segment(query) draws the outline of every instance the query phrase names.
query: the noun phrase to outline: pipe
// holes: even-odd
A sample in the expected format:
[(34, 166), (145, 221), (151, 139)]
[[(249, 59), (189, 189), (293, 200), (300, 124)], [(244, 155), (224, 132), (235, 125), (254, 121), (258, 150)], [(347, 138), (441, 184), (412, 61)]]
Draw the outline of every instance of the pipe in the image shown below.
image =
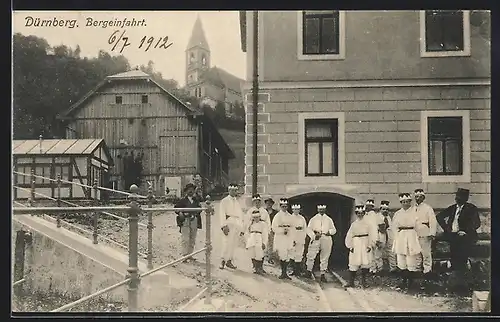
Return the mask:
[(257, 168), (258, 164), (258, 157), (257, 155), (258, 151), (257, 147), (258, 141), (258, 131), (257, 127), (258, 123), (258, 11), (254, 11), (253, 14), (253, 81), (253, 87), (252, 91), (253, 97), (253, 137), (252, 172), (252, 194), (257, 194), (258, 174)]

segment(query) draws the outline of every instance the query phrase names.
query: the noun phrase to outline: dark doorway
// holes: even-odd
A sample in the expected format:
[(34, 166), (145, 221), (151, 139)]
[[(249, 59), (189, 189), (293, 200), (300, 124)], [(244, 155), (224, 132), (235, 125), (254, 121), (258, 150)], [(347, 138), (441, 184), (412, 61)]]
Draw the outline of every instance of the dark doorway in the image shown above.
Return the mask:
[[(311, 218), (317, 213), (317, 204), (323, 204), (327, 205), (327, 214), (333, 219), (337, 232), (333, 238), (333, 246), (329, 261), (329, 268), (345, 268), (348, 264), (348, 251), (345, 245), (345, 237), (350, 226), (352, 213), (354, 206), (354, 199), (339, 194), (324, 192), (316, 192), (299, 195), (289, 198), (289, 204), (300, 204), (302, 207), (302, 213), (308, 223)], [(319, 269), (319, 256), (317, 256), (314, 270)], [(306, 238), (305, 253), (307, 253), (307, 248), (309, 244), (309, 237)]]

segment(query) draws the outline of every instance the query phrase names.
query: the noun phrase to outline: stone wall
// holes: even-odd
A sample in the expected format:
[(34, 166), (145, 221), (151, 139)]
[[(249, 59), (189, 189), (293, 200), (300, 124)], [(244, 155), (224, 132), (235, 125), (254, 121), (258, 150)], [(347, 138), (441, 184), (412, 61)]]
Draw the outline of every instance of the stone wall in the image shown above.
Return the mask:
[[(123, 275), (93, 260), (63, 244), (57, 242), (42, 234), (32, 230), (32, 246), (27, 246), (25, 266), (25, 274), (30, 272), (24, 285), (25, 290), (32, 293), (49, 294), (53, 293), (57, 294), (61, 294), (68, 298), (76, 300), (119, 282), (123, 280)], [(126, 299), (126, 285), (114, 291), (102, 295), (101, 298), (111, 300), (115, 302), (120, 302)], [(15, 240), (15, 232), (21, 229), (27, 230), (29, 229), (15, 222), (13, 225), (13, 240)]]

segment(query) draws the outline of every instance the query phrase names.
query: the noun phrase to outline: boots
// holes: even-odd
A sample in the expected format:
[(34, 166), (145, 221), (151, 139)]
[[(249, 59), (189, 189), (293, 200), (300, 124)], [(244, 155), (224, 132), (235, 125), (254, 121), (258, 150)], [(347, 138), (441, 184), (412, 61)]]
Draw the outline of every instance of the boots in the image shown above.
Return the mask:
[(259, 260), (255, 262), (257, 262), (257, 268), (258, 274), (266, 274), (266, 273), (263, 268), (263, 260)]
[(226, 267), (233, 269), (234, 269), (238, 268), (233, 264), (231, 260), (228, 260), (226, 263)]
[(408, 270), (402, 270), (400, 271), (400, 275), (402, 279), (402, 280), (399, 286), (401, 289), (405, 289), (408, 285)]
[(291, 272), (290, 276), (296, 276), (298, 275), (298, 271), (297, 266), (298, 263), (292, 260), (289, 262), (292, 268), (292, 272)]
[(310, 279), (308, 280), (314, 279), (314, 275), (313, 275), (312, 271), (310, 271), (306, 270), (303, 275), (303, 277), (306, 279)]
[(407, 288), (408, 290), (412, 289), (413, 284), (415, 276), (417, 273), (418, 272), (408, 271), (407, 272)]
[(287, 271), (288, 262), (284, 261), (280, 261), (281, 270), (281, 274), (279, 278), (280, 279), (287, 279), (289, 280), (292, 279), (288, 276)]
[(344, 286), (347, 287), (354, 287), (354, 283), (356, 274), (356, 271), (349, 271), (349, 276), (348, 283)]
[(253, 271), (254, 269), (253, 273), (257, 274), (258, 272), (258, 261), (256, 259), (252, 258), (251, 261), (252, 261)]
[(225, 260), (222, 260), (220, 267), (220, 269), (224, 269), (225, 268), (225, 264), (226, 264)]
[(327, 281), (326, 276), (324, 272), (322, 272), (320, 277), (320, 281), (323, 283), (327, 283)]
[(367, 286), (366, 277), (368, 273), (368, 269), (361, 269), (361, 284), (363, 288), (366, 288)]

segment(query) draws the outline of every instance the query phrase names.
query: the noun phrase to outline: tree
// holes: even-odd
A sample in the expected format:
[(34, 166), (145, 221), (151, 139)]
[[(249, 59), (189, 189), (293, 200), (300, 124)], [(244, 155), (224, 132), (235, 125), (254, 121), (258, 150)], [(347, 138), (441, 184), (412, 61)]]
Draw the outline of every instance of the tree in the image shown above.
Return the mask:
[(216, 106), (215, 109), (215, 121), (217, 124), (221, 124), (226, 118), (226, 112), (225, 103), (219, 101)]

